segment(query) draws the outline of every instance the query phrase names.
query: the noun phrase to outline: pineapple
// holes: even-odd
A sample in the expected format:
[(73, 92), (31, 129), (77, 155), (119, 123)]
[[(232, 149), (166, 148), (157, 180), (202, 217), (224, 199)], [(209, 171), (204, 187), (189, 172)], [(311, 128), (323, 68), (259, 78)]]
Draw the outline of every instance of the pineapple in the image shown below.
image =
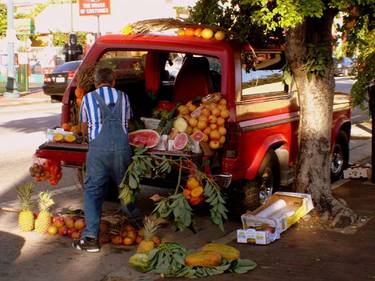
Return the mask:
[(35, 221), (35, 230), (39, 233), (46, 233), (49, 226), (50, 226), (52, 218), (51, 214), (49, 213), (49, 209), (54, 203), (53, 199), (51, 197), (50, 193), (47, 191), (39, 193), (39, 202), (38, 200), (39, 208), (39, 214), (36, 220)]
[(142, 240), (139, 244), (137, 248), (137, 253), (147, 253), (154, 249), (156, 245), (155, 240), (159, 240), (159, 244), (160, 243), (160, 239), (159, 238), (155, 236), (155, 234), (161, 223), (161, 219), (157, 218), (154, 214), (149, 216), (145, 216), (144, 221), (144, 240)]
[(19, 214), (18, 221), (19, 228), (23, 231), (30, 231), (34, 229), (34, 216), (32, 211), (31, 210), (32, 206), (31, 197), (34, 187), (34, 183), (27, 183), (25, 184), (17, 187), (17, 193), (20, 200), (21, 201), (22, 209)]

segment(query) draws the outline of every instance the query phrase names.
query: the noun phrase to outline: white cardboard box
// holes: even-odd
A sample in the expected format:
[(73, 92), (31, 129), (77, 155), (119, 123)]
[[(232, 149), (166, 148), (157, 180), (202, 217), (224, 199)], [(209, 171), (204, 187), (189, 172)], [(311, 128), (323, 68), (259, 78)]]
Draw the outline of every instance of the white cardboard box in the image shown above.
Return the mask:
[(287, 229), (314, 208), (310, 194), (287, 192), (277, 192), (268, 199), (266, 203), (255, 210), (244, 214), (241, 217), (243, 228), (243, 230), (237, 230), (237, 243), (244, 243), (246, 238), (246, 243), (268, 244), (279, 238), (281, 233)]

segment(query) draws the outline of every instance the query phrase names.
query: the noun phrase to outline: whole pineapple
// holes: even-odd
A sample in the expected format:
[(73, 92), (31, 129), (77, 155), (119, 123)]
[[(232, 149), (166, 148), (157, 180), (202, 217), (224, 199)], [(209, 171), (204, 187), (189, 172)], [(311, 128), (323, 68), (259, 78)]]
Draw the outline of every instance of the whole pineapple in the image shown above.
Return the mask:
[(47, 232), (47, 230), (51, 223), (52, 217), (50, 213), (49, 214), (49, 209), (54, 203), (53, 199), (52, 199), (50, 194), (48, 191), (44, 191), (39, 194), (39, 198), (38, 202), (39, 206), (39, 214), (36, 220), (35, 221), (35, 230), (39, 233), (43, 233)]
[(34, 187), (34, 183), (27, 183), (25, 184), (17, 187), (17, 193), (19, 198), (21, 202), (22, 209), (19, 214), (18, 219), (18, 224), (19, 228), (23, 231), (30, 231), (34, 229), (34, 216), (32, 210), (31, 211), (32, 205), (31, 198), (33, 191)]
[(149, 216), (145, 216), (144, 221), (144, 240), (142, 240), (139, 244), (137, 248), (137, 253), (147, 253), (154, 249), (155, 245), (154, 236), (161, 223), (161, 219), (157, 218), (154, 214)]

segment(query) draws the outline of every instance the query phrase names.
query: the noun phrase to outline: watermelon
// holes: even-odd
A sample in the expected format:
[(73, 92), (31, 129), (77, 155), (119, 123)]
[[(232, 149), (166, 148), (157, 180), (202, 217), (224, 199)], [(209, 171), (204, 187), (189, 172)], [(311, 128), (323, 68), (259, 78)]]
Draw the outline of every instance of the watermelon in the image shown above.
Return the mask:
[(158, 145), (160, 140), (160, 136), (159, 133), (154, 130), (150, 129), (140, 129), (142, 130), (137, 130), (130, 133), (129, 132), (128, 138), (130, 145), (137, 147), (141, 147), (152, 148)]
[(191, 136), (191, 138), (195, 141), (199, 142), (203, 140), (201, 139), (203, 139), (205, 135), (202, 131), (198, 130), (199, 131), (195, 131)]
[(182, 132), (177, 134), (174, 140), (173, 147), (174, 150), (180, 150), (184, 149), (187, 144), (189, 139), (188, 135), (184, 132)]

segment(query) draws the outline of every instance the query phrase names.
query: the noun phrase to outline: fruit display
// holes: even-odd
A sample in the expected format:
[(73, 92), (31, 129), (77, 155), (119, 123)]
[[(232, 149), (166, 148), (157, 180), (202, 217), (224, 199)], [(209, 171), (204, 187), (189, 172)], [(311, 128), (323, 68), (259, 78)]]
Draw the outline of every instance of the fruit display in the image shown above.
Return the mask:
[(204, 189), (200, 180), (193, 176), (190, 176), (187, 181), (185, 186), (183, 192), (184, 197), (188, 200), (189, 204), (193, 206), (199, 205), (200, 203), (204, 202)]
[(35, 221), (35, 228), (36, 232), (41, 233), (46, 233), (52, 221), (52, 217), (49, 211), (49, 209), (54, 203), (50, 193), (48, 191), (44, 191), (39, 194), (38, 204), (39, 208), (39, 213)]
[(129, 144), (138, 147), (143, 147), (152, 148), (158, 145), (160, 140), (160, 135), (155, 130), (147, 129), (140, 129), (142, 130), (138, 130), (131, 132), (128, 136)]
[[(251, 260), (238, 258), (230, 261), (225, 258), (219, 251), (211, 250), (206, 251), (201, 249), (194, 250), (187, 249), (179, 243), (171, 242), (162, 243), (147, 254), (145, 253), (137, 253), (130, 257), (129, 264), (136, 270), (140, 272), (149, 272), (149, 271), (160, 274), (163, 277), (177, 277), (199, 278), (222, 274), (227, 272), (236, 273), (245, 273), (256, 268), (257, 264)], [(220, 243), (218, 246), (223, 247), (228, 246)]]
[(29, 170), (31, 175), (37, 182), (44, 181), (48, 180), (49, 184), (53, 185), (53, 186), (57, 184), (61, 178), (62, 177), (61, 164), (61, 163), (53, 160), (47, 159), (38, 159), (30, 168)]
[(30, 231), (34, 229), (34, 215), (32, 211), (32, 205), (31, 198), (33, 191), (34, 187), (34, 183), (27, 183), (17, 187), (17, 193), (19, 198), (21, 202), (21, 210), (19, 213), (18, 220), (18, 224), (19, 228), (23, 231)]

